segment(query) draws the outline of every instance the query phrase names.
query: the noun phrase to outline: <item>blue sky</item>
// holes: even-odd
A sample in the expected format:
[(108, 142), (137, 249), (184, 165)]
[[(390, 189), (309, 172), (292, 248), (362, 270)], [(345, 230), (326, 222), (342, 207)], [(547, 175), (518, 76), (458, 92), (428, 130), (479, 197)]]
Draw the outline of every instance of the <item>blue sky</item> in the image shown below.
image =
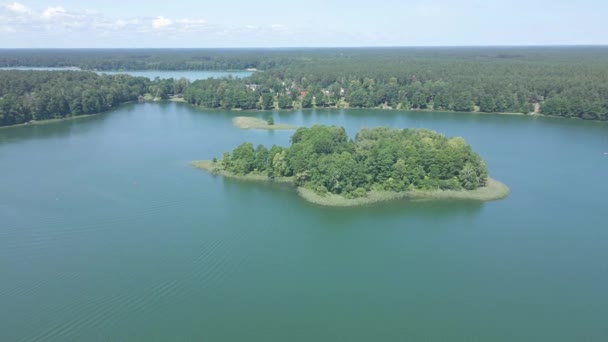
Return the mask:
[(526, 45), (608, 44), (608, 1), (604, 0), (494, 0), (378, 0), (374, 1), (316, 0), (295, 1), (291, 0), (222, 0), (218, 1), (198, 0), (163, 1), (115, 0), (93, 1), (89, 0), (13, 1), (4, 2), (0, 1), (0, 48), (34, 48), (57, 47), (65, 48), (140, 47), (283, 47), (306, 46), (417, 46)]

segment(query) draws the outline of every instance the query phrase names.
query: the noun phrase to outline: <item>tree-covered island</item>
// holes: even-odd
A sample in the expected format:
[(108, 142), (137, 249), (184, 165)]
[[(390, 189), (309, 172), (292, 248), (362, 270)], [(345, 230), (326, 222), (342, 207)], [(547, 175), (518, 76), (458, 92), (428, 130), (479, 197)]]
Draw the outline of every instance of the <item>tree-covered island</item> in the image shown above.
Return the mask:
[(353, 140), (349, 139), (343, 127), (316, 125), (310, 128), (299, 128), (291, 138), (291, 147), (281, 147), (274, 145), (269, 149), (262, 145), (255, 147), (250, 143), (243, 143), (230, 152), (225, 152), (219, 160), (193, 162), (194, 166), (222, 176), (245, 179), (282, 182), (294, 185), (305, 199), (318, 204), (334, 206), (350, 206), (401, 198), (443, 198), (485, 200), (493, 200), (506, 197), (510, 191), (505, 185), (489, 178), (487, 168), (482, 158), (460, 137), (448, 138), (434, 131), (423, 129), (364, 128), (358, 132)]

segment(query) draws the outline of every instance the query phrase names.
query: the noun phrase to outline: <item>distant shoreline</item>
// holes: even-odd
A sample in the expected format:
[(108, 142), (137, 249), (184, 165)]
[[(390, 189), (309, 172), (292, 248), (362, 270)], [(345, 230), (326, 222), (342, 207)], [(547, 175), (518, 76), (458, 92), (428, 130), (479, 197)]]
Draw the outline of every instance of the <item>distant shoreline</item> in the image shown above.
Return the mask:
[(397, 192), (383, 191), (369, 191), (365, 197), (349, 199), (337, 194), (332, 194), (320, 195), (312, 190), (301, 187), (295, 187), (293, 184), (293, 177), (283, 177), (272, 179), (265, 175), (259, 174), (238, 175), (221, 169), (217, 164), (209, 160), (203, 160), (190, 162), (193, 167), (209, 172), (211, 174), (239, 180), (258, 182), (268, 182), (289, 185), (295, 189), (299, 196), (307, 201), (318, 205), (330, 207), (352, 207), (363, 206), (381, 202), (400, 200), (404, 199), (419, 200), (460, 200), (483, 201), (492, 201), (502, 199), (508, 196), (510, 192), (509, 188), (504, 184), (489, 177), (486, 186), (473, 190), (441, 190), (425, 191), (417, 190)]
[[(608, 124), (608, 121), (598, 120), (583, 119), (576, 117), (565, 117), (539, 113), (531, 114), (516, 113), (496, 112), (467, 112), (439, 110), (417, 109), (399, 109), (385, 110), (378, 108), (359, 108), (327, 107), (320, 107), (318, 108), (303, 108), (281, 109), (274, 109), (264, 110), (260, 109), (248, 110), (238, 110), (244, 113), (261, 113), (284, 112), (295, 112), (299, 110), (338, 110), (342, 109), (353, 110), (372, 110), (392, 112), (402, 112), (400, 113), (415, 112), (442, 113), (493, 115), (525, 116), (530, 117), (544, 117), (564, 119), (573, 119), (587, 122), (604, 123)], [(135, 101), (130, 101), (119, 104), (115, 107), (103, 112), (87, 114), (83, 114), (61, 118), (48, 119), (42, 120), (33, 120), (29, 122), (11, 125), (0, 126), (0, 129), (4, 129), (18, 127), (53, 123), (94, 116), (100, 114), (108, 113), (119, 108), (123, 105), (131, 103), (138, 103)], [(146, 99), (144, 102), (152, 103), (167, 102), (186, 104), (192, 107), (213, 111), (232, 111), (227, 109), (215, 108), (210, 108), (194, 105), (189, 103), (183, 99), (175, 99), (171, 98), (166, 100), (154, 99)], [(276, 129), (293, 129), (298, 127), (294, 126), (290, 128), (273, 128)], [(285, 123), (284, 126), (292, 126)]]
[(388, 110), (377, 107), (338, 107), (334, 106), (326, 107), (297, 108), (281, 109), (248, 109), (244, 110), (239, 108), (226, 109), (220, 108), (211, 108), (192, 104), (185, 101), (179, 101), (195, 108), (211, 111), (238, 111), (244, 113), (262, 113), (283, 112), (288, 113), (303, 110), (371, 110), (387, 112), (412, 113), (420, 112), (421, 113), (444, 113), (465, 114), (488, 115), (503, 115), (514, 116), (537, 117), (544, 117), (564, 119), (573, 119), (588, 122), (608, 123), (606, 120), (588, 119), (584, 119), (577, 117), (569, 117), (539, 113), (529, 113), (531, 114), (508, 112), (494, 112), (466, 111), (441, 110), (437, 109), (392, 109)]
[(118, 105), (115, 107), (103, 112), (93, 113), (87, 114), (83, 114), (68, 116), (61, 118), (57, 118), (38, 120), (31, 120), (28, 122), (17, 124), (4, 126), (0, 126), (0, 130), (4, 129), (20, 127), (36, 126), (41, 125), (52, 124), (66, 121), (70, 121), (79, 119), (90, 118), (99, 115), (109, 113), (127, 104), (136, 103), (135, 101), (128, 101)]
[(486, 115), (516, 116), (535, 117), (542, 117), (564, 119), (572, 119), (587, 122), (591, 122), (608, 124), (608, 121), (604, 120), (590, 119), (584, 119), (577, 117), (568, 117), (548, 114), (536, 113), (529, 114), (508, 112), (501, 112), (457, 111), (445, 110), (423, 109), (394, 109), (388, 110), (375, 107), (326, 107), (304, 108), (276, 109), (249, 109), (245, 110), (236, 108), (232, 109), (210, 108), (191, 104), (186, 101), (179, 101), (192, 107), (212, 111), (239, 111), (244, 114), (249, 113), (265, 113), (282, 112), (286, 113), (309, 110), (371, 110), (387, 112), (410, 113), (414, 113), (418, 112), (423, 113), (444, 113), (463, 114)]

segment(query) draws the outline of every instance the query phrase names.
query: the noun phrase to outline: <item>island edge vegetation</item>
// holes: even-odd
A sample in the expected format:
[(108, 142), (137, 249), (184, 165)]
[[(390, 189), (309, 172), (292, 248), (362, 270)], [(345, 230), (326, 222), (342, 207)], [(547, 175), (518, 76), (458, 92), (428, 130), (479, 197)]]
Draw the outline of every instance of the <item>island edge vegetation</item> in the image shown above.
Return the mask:
[(219, 160), (192, 162), (193, 166), (227, 177), (258, 181), (273, 181), (278, 183), (291, 184), (297, 188), (299, 194), (308, 201), (327, 206), (352, 206), (402, 198), (494, 200), (506, 197), (510, 191), (505, 185), (488, 177), (488, 170), (482, 158), (460, 137), (448, 138), (436, 132), (424, 129), (413, 129), (365, 128), (359, 131), (353, 140), (349, 140), (343, 127), (316, 125), (310, 128), (299, 128), (291, 138), (291, 146), (287, 148), (274, 145), (269, 149), (262, 145), (255, 147), (250, 143), (243, 143), (230, 152), (225, 152)]

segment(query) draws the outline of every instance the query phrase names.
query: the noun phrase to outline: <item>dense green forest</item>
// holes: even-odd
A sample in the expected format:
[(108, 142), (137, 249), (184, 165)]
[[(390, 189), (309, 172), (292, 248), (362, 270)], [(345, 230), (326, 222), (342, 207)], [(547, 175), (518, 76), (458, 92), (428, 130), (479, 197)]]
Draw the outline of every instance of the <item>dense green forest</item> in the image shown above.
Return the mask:
[[(207, 70), (255, 68), (262, 70), (244, 79), (216, 79), (200, 80), (190, 83), (184, 80), (136, 80), (125, 77), (97, 77), (91, 74), (60, 74), (55, 81), (51, 74), (29, 75), (24, 78), (37, 79), (46, 85), (20, 80), (21, 76), (0, 71), (3, 125), (23, 122), (30, 118), (43, 118), (94, 112), (110, 108), (117, 103), (136, 98), (136, 93), (151, 93), (158, 98), (167, 98), (168, 94), (183, 94), (185, 100), (191, 104), (211, 108), (236, 109), (278, 109), (338, 107), (461, 111), (531, 113), (599, 120), (608, 120), (608, 47), (489, 47), (485, 48), (349, 48), (317, 49), (148, 49), (126, 50), (94, 49), (68, 50), (0, 50), (0, 67), (22, 66), (47, 67), (75, 66), (88, 70), (135, 70), (152, 69), (175, 70)], [(82, 91), (74, 92), (79, 87), (92, 90), (86, 94), (97, 93), (99, 105), (87, 105), (83, 108), (57, 110), (32, 103), (44, 100), (43, 93), (54, 99), (59, 96), (70, 102), (83, 97)], [(101, 101), (106, 95), (112, 98)]]
[(138, 100), (139, 96), (149, 93), (161, 99), (167, 99), (169, 94), (180, 93), (187, 84), (187, 80), (156, 80), (152, 81), (144, 77), (134, 77), (127, 75), (98, 75), (92, 72), (74, 71), (0, 71), (0, 126), (4, 126), (24, 123), (34, 120), (54, 119), (80, 115), (104, 112), (125, 102)]
[[(587, 119), (608, 120), (608, 49), (547, 49), (514, 49), (503, 52), (483, 49), (349, 50), (343, 53), (322, 50), (316, 55), (309, 51), (302, 56), (315, 56), (305, 60), (301, 56), (292, 63), (254, 74), (250, 78), (230, 80), (201, 80), (193, 83), (184, 95), (188, 102), (210, 108), (237, 108), (246, 109), (336, 107), (376, 108), (525, 113), (539, 112), (544, 114)], [(263, 95), (266, 99), (257, 103), (251, 100)]]
[(0, 67), (15, 67), (19, 66), (40, 67), (76, 67), (87, 70), (236, 70), (251, 68), (259, 68), (268, 69), (291, 62), (294, 55), (284, 55), (273, 50), (232, 49), (92, 49), (0, 49)]
[(136, 78), (124, 75), (108, 76), (99, 76), (91, 72), (27, 71), (2, 71), (0, 75), (0, 125), (10, 125), (23, 123), (32, 120), (40, 120), (103, 112), (126, 101), (137, 100), (138, 96), (146, 91), (150, 82), (147, 78)]
[(381, 191), (432, 190), (440, 189), (459, 190), (473, 190), (486, 184), (488, 172), (484, 162), (463, 139), (458, 137), (449, 139), (442, 135), (430, 130), (376, 128), (359, 130), (354, 140), (349, 140), (344, 128), (339, 127), (315, 125), (311, 128), (299, 128), (291, 138), (291, 146), (287, 148), (274, 145), (269, 149), (261, 145), (254, 148), (251, 143), (243, 143), (231, 152), (226, 152), (216, 164), (223, 170), (239, 175), (257, 174), (266, 175), (271, 178), (278, 177), (293, 177), (296, 184), (313, 190), (320, 194), (328, 193), (339, 194), (347, 198), (364, 197), (370, 190)]

